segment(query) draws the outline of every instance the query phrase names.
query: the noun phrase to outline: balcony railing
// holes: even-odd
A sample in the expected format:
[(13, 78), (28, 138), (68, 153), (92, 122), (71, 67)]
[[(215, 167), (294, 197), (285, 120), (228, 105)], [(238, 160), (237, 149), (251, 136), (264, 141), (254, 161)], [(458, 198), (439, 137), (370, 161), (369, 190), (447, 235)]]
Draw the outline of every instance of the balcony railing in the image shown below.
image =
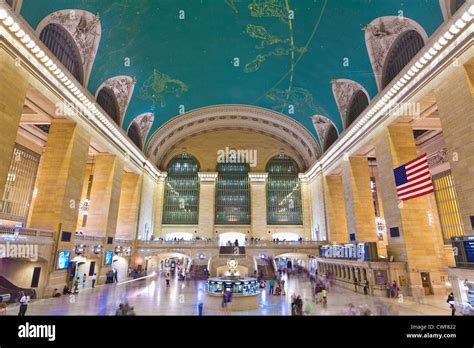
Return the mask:
[(19, 228), (4, 226), (0, 226), (0, 240), (12, 242), (21, 242), (27, 240), (31, 240), (31, 241), (35, 240), (45, 242), (53, 242), (53, 232), (51, 231), (42, 230), (25, 228)]

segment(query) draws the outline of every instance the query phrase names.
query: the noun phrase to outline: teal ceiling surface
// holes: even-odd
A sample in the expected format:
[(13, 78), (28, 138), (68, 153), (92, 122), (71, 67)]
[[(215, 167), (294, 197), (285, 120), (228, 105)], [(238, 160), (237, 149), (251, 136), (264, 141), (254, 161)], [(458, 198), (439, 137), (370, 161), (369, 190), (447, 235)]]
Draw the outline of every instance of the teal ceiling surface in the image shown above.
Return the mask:
[[(166, 122), (179, 114), (181, 105), (188, 111), (202, 107), (221, 104), (248, 104), (275, 110), (294, 118), (314, 134), (311, 116), (318, 114), (329, 117), (341, 132), (342, 123), (332, 91), (331, 84), (332, 79), (351, 79), (361, 84), (373, 98), (377, 94), (377, 89), (364, 38), (363, 27), (378, 17), (403, 15), (419, 23), (430, 36), (443, 21), (439, 0), (32, 0), (24, 0), (21, 14), (34, 29), (43, 18), (56, 11), (67, 9), (80, 9), (100, 14), (102, 36), (88, 86), (93, 95), (104, 80), (123, 74), (134, 77), (137, 81), (123, 124), (125, 130), (136, 116), (148, 112), (155, 113), (155, 120), (149, 135)], [(349, 66), (344, 65), (344, 58), (349, 58)], [(130, 58), (130, 67), (125, 64), (126, 58)], [(293, 14), (294, 19), (288, 20), (288, 13)]]

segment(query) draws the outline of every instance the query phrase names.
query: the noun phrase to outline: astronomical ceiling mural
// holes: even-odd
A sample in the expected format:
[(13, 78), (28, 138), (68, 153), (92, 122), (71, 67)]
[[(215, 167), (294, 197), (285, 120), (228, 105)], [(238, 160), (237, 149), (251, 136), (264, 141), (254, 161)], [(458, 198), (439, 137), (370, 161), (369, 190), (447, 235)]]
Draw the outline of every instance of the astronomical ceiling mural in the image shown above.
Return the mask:
[(439, 0), (119, 0), (24, 0), (21, 13), (35, 30), (45, 17), (58, 10), (83, 10), (99, 15), (101, 28), (100, 42), (87, 87), (93, 96), (106, 80), (119, 76), (131, 76), (136, 82), (122, 126), (126, 130), (135, 117), (149, 113), (154, 113), (154, 121), (148, 137), (167, 121), (184, 112), (203, 107), (222, 104), (242, 104), (258, 106), (277, 111), (295, 119), (316, 136), (311, 116), (320, 115), (330, 118), (340, 132), (344, 128), (330, 82), (336, 79), (353, 80), (365, 88), (371, 98), (377, 94), (377, 86), (368, 53), (363, 29), (376, 18), (384, 16), (405, 16), (420, 24), (430, 36), (443, 21)]

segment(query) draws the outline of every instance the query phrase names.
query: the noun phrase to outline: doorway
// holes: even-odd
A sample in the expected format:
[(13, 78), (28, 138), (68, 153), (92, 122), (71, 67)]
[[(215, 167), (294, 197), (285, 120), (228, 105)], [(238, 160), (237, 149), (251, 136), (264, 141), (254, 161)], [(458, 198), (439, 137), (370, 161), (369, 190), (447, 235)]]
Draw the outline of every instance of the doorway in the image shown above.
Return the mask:
[(432, 294), (432, 290), (430, 276), (429, 272), (421, 272), (421, 276), (422, 284), (424, 291), (425, 297), (426, 295), (430, 295)]

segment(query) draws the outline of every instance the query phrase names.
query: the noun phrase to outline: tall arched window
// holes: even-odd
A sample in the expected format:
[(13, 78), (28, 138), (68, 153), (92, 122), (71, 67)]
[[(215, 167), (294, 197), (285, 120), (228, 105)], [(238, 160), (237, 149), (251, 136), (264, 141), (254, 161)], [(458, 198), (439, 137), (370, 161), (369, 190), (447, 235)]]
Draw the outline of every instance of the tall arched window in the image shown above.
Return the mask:
[(168, 174), (165, 183), (164, 203), (163, 214), (163, 224), (198, 224), (199, 194), (199, 181), (198, 174), (200, 166), (197, 160), (189, 154), (184, 153), (171, 160), (167, 168)]
[(142, 142), (139, 129), (137, 124), (135, 122), (130, 125), (130, 126), (127, 133), (128, 136), (136, 146), (142, 149)]
[(455, 14), (459, 8), (467, 1), (465, 0), (451, 0), (451, 5), (450, 3), (451, 9), (451, 15)]
[(422, 36), (416, 30), (407, 30), (399, 36), (390, 49), (386, 59), (382, 75), (382, 88), (385, 88), (400, 72), (423, 47), (424, 43)]
[(120, 121), (120, 110), (114, 93), (112, 89), (107, 87), (102, 87), (97, 96), (97, 102), (104, 110), (115, 122), (118, 125)]
[(215, 224), (250, 224), (250, 193), (248, 173), (249, 171), (249, 165), (245, 163), (220, 163), (217, 168), (218, 174), (216, 194), (216, 209)]
[(274, 225), (282, 224), (283, 225), (298, 225), (302, 224), (302, 210), (301, 189), (300, 180), (298, 176), (298, 168), (296, 162), (287, 156), (283, 155), (279, 155), (271, 159), (267, 165), (266, 170), (268, 172), (267, 189), (267, 223)]
[(367, 107), (369, 105), (369, 101), (366, 94), (361, 90), (357, 90), (359, 91), (355, 92), (350, 101), (346, 119), (347, 124), (345, 126), (346, 128), (350, 126), (357, 118)]
[(61, 26), (52, 22), (46, 26), (41, 32), (40, 39), (48, 48), (80, 83), (83, 84), (83, 77), (82, 60), (78, 49), (74, 40), (68, 32)]

